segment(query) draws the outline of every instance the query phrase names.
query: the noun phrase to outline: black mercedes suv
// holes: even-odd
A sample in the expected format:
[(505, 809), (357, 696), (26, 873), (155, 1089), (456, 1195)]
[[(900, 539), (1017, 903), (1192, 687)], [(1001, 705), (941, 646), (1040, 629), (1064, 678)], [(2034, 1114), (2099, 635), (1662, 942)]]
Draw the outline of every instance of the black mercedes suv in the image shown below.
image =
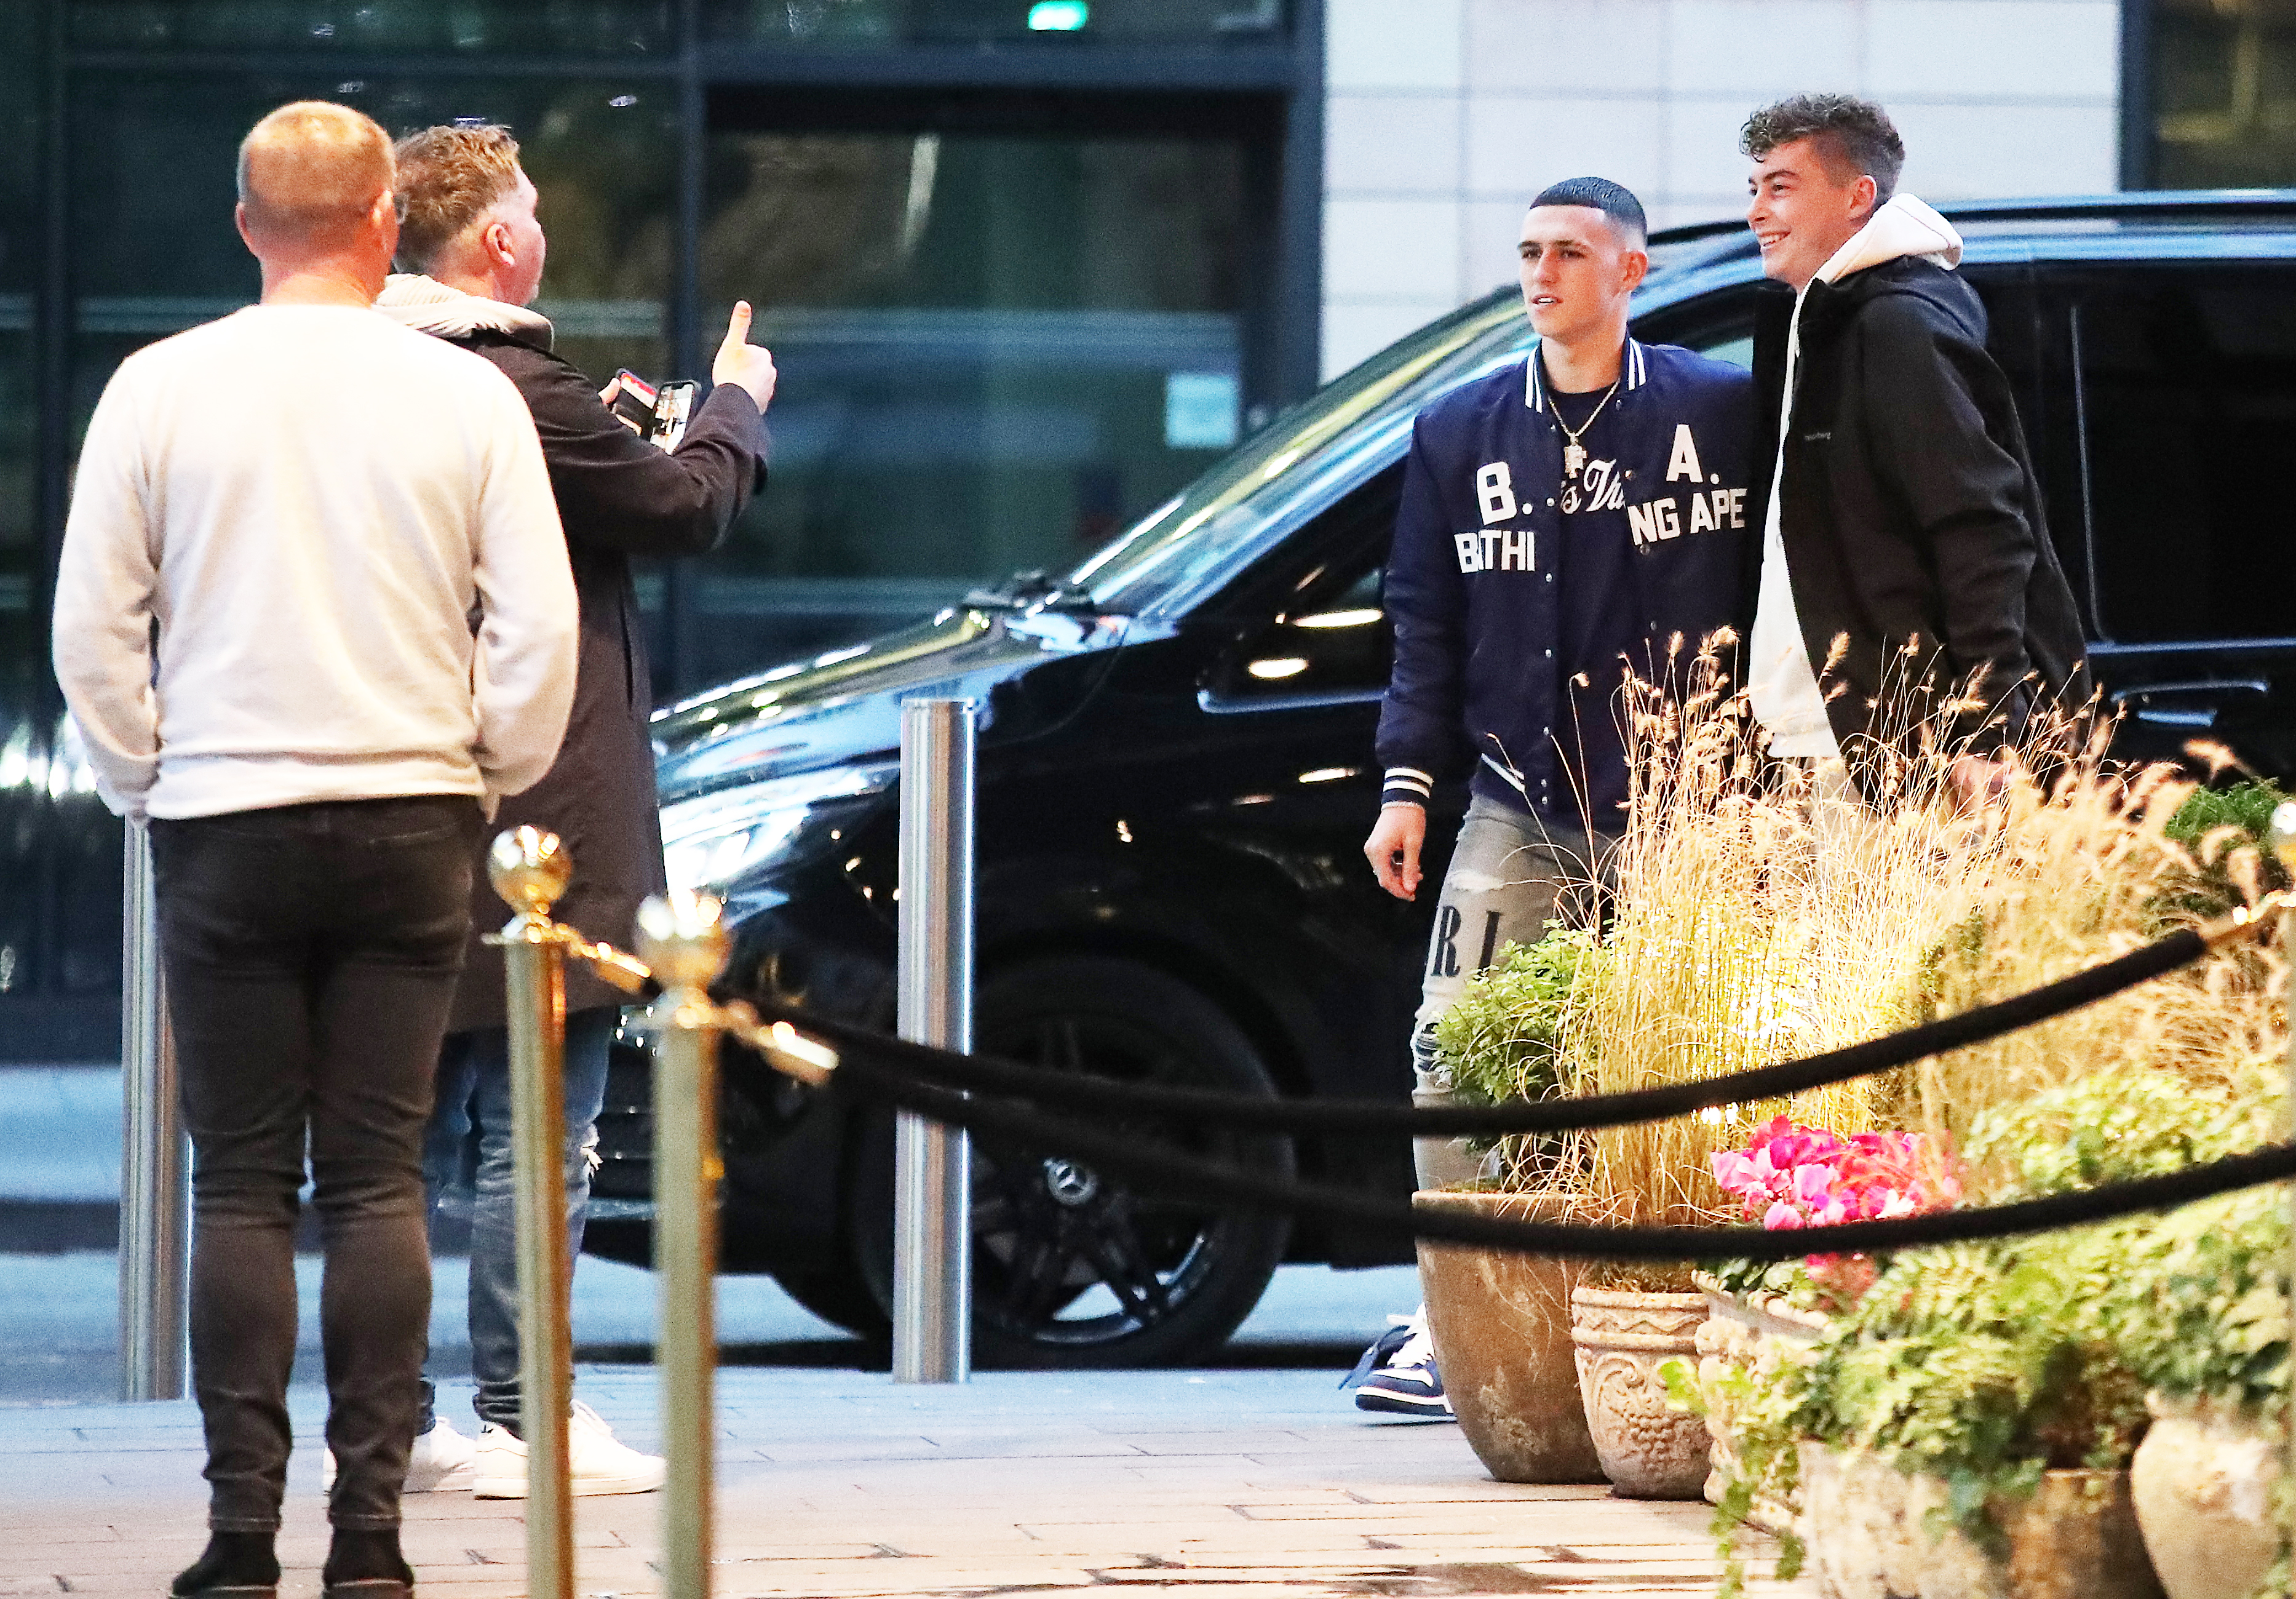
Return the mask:
[[(1522, 357), (1533, 338), (1511, 287), (1400, 342), (1289, 412), (1071, 573), (1022, 576), (910, 628), (723, 687), (657, 717), (662, 815), (673, 882), (724, 894), (739, 933), (725, 985), (884, 1026), (891, 1022), (898, 706), (905, 696), (977, 695), (984, 705), (979, 769), (977, 1048), (1074, 1070), (1286, 1095), (1407, 1096), (1405, 1043), (1429, 913), (1382, 894), (1359, 853), (1380, 791), (1371, 741), (1390, 655), (1380, 585), (1412, 416), (1446, 390)], [(1994, 351), (2015, 383), (2057, 539), (2129, 757), (2172, 756), (2205, 737), (2267, 774), (2296, 767), (2296, 536), (2279, 499), (2296, 424), (2296, 193), (2150, 194), (1947, 208), (1968, 243), (1964, 272), (1988, 304)], [(1249, 1311), (1279, 1261), (1364, 1265), (1389, 1258), (1341, 1231), (1148, 1200), (1072, 1166), (992, 1147), (979, 1150), (974, 1210), (976, 1348), (990, 1362), (1169, 1364), (1216, 1346)], [(801, 1302), (850, 1329), (882, 1331), (890, 1292), (890, 1132), (728, 1050), (723, 1115), (726, 1269), (770, 1272)], [(1746, 361), (1759, 260), (1742, 225), (1658, 235), (1634, 334)], [(609, 1107), (592, 1249), (643, 1260), (648, 1181), (644, 1057), (620, 1057)], [(1231, 1146), (1230, 1157), (1399, 1194), (1411, 1178), (1400, 1138)], [(1430, 841), (1447, 837), (1464, 795), (1438, 794)]]

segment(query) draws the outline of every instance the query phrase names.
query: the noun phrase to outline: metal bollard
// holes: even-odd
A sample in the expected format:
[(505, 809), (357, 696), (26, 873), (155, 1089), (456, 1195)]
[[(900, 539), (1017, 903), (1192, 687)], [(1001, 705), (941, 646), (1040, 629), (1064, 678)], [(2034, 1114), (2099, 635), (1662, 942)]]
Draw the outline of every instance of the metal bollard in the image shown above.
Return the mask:
[(718, 1183), (723, 1174), (716, 1132), (718, 1016), (706, 991), (723, 966), (727, 943), (719, 901), (678, 890), (646, 900), (638, 915), (641, 952), (664, 991), (651, 1012), (654, 1041), (654, 1264), (659, 1282), (660, 1324), (657, 1341), (666, 1467), (662, 1568), (666, 1599), (706, 1599), (710, 1591), (714, 1499), (715, 1269), (718, 1253)]
[[(899, 828), (897, 1009), (898, 1030), (906, 1039), (960, 1051), (971, 1050), (973, 970), (974, 793), (978, 701), (957, 698), (918, 698), (903, 702)], [(969, 1140), (964, 1132), (902, 1110), (897, 1118), (892, 1377), (901, 1383), (961, 1383), (970, 1376), (971, 1167)]]
[(551, 933), (547, 914), (570, 882), (572, 862), (555, 835), (524, 826), (499, 835), (489, 850), (489, 876), (497, 893), (518, 914), (488, 941), (504, 949), (508, 1004), (521, 1348), (521, 1428), (528, 1448), (527, 1592), (536, 1599), (572, 1599), (574, 1577), (568, 1430), (571, 1361), (563, 1105), (564, 951)]
[(159, 955), (155, 886), (148, 828), (133, 821), (126, 827), (123, 898), (122, 1156), (119, 1248), (119, 1395), (126, 1401), (174, 1400), (185, 1397), (187, 1374), (190, 1155), (181, 1117), (175, 1057)]

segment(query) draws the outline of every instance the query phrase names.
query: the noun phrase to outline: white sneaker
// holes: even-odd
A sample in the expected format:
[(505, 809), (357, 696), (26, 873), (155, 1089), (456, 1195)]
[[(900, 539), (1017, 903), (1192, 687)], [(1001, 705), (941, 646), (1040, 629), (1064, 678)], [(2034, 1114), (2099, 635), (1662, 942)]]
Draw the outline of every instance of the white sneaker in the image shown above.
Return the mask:
[[(414, 1439), (404, 1493), (467, 1491), (472, 1488), (475, 1475), (476, 1443), (440, 1418), (430, 1430)], [(322, 1469), (322, 1491), (331, 1493), (338, 1473), (335, 1459), (330, 1449), (324, 1453)]]
[[(568, 1427), (570, 1489), (578, 1496), (635, 1494), (660, 1490), (667, 1476), (664, 1459), (643, 1454), (619, 1442), (603, 1419), (586, 1404), (577, 1401), (572, 1406)], [(477, 1441), (474, 1497), (521, 1499), (527, 1496), (527, 1444), (504, 1429), (490, 1423), (482, 1427)]]

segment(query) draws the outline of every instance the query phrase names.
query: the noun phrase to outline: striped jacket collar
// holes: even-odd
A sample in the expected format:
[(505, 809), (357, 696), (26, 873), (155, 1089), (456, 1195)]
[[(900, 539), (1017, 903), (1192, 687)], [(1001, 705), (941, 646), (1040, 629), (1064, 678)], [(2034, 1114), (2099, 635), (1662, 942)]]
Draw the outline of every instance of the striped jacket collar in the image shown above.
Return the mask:
[[(1644, 345), (1629, 337), (1625, 345), (1621, 366), (1622, 388), (1630, 393), (1648, 382), (1647, 362)], [(1547, 409), (1544, 390), (1543, 361), (1535, 345), (1526, 360), (1525, 404), (1531, 411), (1543, 413)]]

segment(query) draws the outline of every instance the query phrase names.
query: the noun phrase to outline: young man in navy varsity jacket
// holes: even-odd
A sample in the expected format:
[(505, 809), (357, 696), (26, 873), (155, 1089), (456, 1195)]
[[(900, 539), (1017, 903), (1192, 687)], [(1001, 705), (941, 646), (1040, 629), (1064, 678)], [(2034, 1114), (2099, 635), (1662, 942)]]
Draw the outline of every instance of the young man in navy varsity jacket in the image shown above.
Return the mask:
[[(1738, 613), (1749, 528), (1752, 388), (1745, 371), (1676, 347), (1643, 345), (1627, 335), (1630, 296), (1648, 271), (1644, 210), (1620, 185), (1587, 177), (1552, 185), (1531, 203), (1520, 235), (1522, 292), (1540, 346), (1523, 362), (1451, 392), (1417, 417), (1386, 579), (1385, 606), (1394, 630), (1394, 665), (1376, 736), (1385, 778), (1382, 812), (1365, 848), (1383, 888), (1408, 901), (1419, 889), (1427, 801), (1436, 782), (1472, 766), (1472, 803), (1439, 895), (1413, 1042), (1421, 1101), (1448, 1098), (1431, 1051), (1432, 1024), (1506, 942), (1536, 943), (1570, 883), (1592, 878), (1606, 842), (1620, 830), (1629, 779), (1619, 695), (1628, 672), (1660, 682)], [(1447, 1408), (1425, 1341), (1398, 1331), (1357, 1401), (1365, 1407), (1439, 1414)], [(1423, 1185), (1464, 1176), (1458, 1143), (1424, 1139), (1417, 1145)]]

